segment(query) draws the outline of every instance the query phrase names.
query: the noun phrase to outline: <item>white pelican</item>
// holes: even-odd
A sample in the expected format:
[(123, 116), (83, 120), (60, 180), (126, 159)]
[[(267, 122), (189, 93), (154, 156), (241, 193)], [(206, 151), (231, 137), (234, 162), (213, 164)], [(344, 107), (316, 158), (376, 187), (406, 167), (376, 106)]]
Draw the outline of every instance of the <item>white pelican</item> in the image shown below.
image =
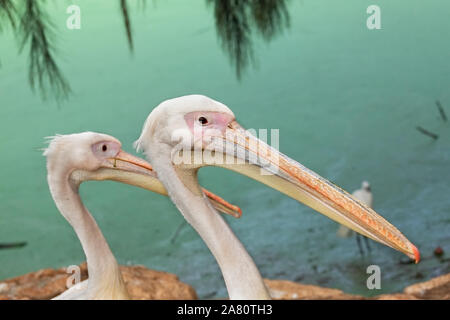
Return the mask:
[[(76, 134), (57, 136), (52, 139), (44, 154), (47, 158), (48, 182), (51, 194), (60, 212), (73, 227), (81, 243), (86, 256), (89, 275), (89, 279), (73, 286), (53, 299), (128, 299), (129, 297), (116, 260), (95, 220), (83, 204), (79, 195), (78, 190), (81, 183), (88, 180), (112, 180), (138, 186), (165, 195), (167, 192), (148, 163), (121, 150), (121, 143), (116, 139), (108, 135), (90, 132)], [(227, 202), (211, 193), (206, 191), (216, 207), (223, 212), (236, 216), (240, 215), (240, 209), (227, 203)]]
[(216, 259), (223, 275), (230, 299), (269, 299), (270, 297), (259, 272), (252, 259), (226, 223), (217, 213), (203, 195), (197, 180), (197, 171), (201, 166), (212, 165), (227, 168), (248, 176), (282, 192), (356, 231), (406, 254), (412, 259), (419, 260), (419, 250), (393, 226), (367, 206), (359, 202), (343, 190), (251, 135), (238, 124), (232, 111), (223, 104), (201, 95), (191, 95), (165, 101), (156, 107), (147, 118), (140, 136), (134, 145), (138, 150), (142, 150), (150, 161), (160, 180), (168, 191), (171, 198), (185, 218), (194, 228), (205, 242)]
[[(373, 197), (370, 185), (368, 181), (363, 181), (360, 189), (355, 190), (352, 194), (355, 198), (359, 200), (371, 208), (373, 207)], [(356, 234), (356, 239), (359, 250), (362, 256), (364, 253), (360, 238), (363, 238), (367, 248), (367, 249), (370, 254), (371, 249), (367, 238), (357, 233)], [(341, 237), (347, 238), (352, 236), (354, 232), (350, 229), (342, 225), (338, 228), (338, 235)]]

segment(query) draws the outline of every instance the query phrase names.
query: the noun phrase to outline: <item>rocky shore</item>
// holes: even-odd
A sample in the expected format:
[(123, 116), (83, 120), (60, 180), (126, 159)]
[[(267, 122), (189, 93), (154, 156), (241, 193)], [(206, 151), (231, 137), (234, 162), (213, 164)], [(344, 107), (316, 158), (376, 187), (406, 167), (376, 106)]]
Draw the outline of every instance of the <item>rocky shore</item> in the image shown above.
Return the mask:
[[(120, 268), (129, 293), (132, 299), (141, 300), (157, 299), (172, 300), (177, 300), (181, 299), (186, 300), (197, 299), (196, 291), (191, 286), (180, 281), (176, 275), (165, 272), (152, 270), (140, 265), (136, 266), (121, 266)], [(20, 299), (24, 300), (43, 299), (51, 299), (66, 290), (66, 282), (69, 276), (64, 267), (60, 269), (44, 269), (17, 277), (5, 280), (0, 282), (0, 300)], [(86, 263), (79, 265), (81, 273), (81, 281), (88, 278)]]
[[(131, 297), (138, 300), (157, 299), (197, 299), (197, 294), (191, 286), (180, 281), (176, 275), (164, 272), (151, 270), (143, 266), (121, 266), (121, 271)], [(43, 299), (50, 299), (66, 290), (66, 283), (68, 276), (65, 269), (44, 269), (6, 280), (0, 281), (0, 300), (20, 299), (24, 300)], [(273, 299), (293, 299), (310, 300), (314, 299), (325, 300), (361, 300), (368, 299), (362, 296), (347, 294), (341, 290), (297, 283), (285, 280), (274, 280), (264, 279)], [(414, 284), (405, 288), (403, 292), (376, 296), (369, 299), (385, 300), (450, 299), (450, 273), (432, 279), (428, 281)], [(81, 281), (87, 278), (87, 269), (85, 263), (80, 265), (81, 275)]]
[(362, 296), (349, 294), (337, 289), (326, 288), (318, 286), (301, 284), (290, 281), (280, 280), (270, 280), (266, 279), (266, 285), (270, 288), (270, 292), (273, 298), (287, 300), (295, 299), (308, 300), (365, 300), (369, 299), (374, 300), (417, 300), (421, 299), (432, 300), (450, 300), (450, 273), (432, 279), (428, 281), (417, 283), (407, 287), (401, 293), (384, 294), (368, 298)]

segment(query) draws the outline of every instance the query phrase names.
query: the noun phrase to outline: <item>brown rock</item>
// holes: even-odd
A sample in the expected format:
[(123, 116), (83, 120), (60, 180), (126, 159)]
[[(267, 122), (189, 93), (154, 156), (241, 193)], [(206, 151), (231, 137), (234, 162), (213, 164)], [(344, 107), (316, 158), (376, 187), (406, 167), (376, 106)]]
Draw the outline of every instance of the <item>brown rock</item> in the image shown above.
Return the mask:
[[(198, 299), (195, 290), (190, 286), (179, 281), (176, 275), (164, 272), (151, 270), (143, 266), (120, 266), (130, 296), (135, 300), (157, 299)], [(45, 269), (6, 280), (0, 282), (0, 299), (20, 299), (24, 300), (35, 299), (50, 299), (66, 290), (66, 282), (69, 275), (64, 268), (59, 269)], [(346, 294), (341, 290), (297, 283), (286, 280), (273, 280), (265, 279), (265, 283), (274, 299), (287, 300), (297, 299), (310, 300), (360, 300), (368, 299), (358, 295)], [(369, 299), (382, 300), (405, 300), (428, 299), (450, 299), (450, 273), (427, 281), (415, 284), (405, 288), (404, 293), (386, 294), (375, 296)], [(84, 263), (80, 265), (82, 281), (88, 278), (86, 264)]]
[(384, 294), (376, 296), (371, 299), (375, 300), (420, 300), (415, 297), (414, 296), (402, 293), (396, 293), (394, 294)]
[[(123, 277), (130, 295), (132, 299), (140, 300), (155, 299), (198, 299), (195, 290), (190, 286), (180, 281), (176, 275), (164, 272), (151, 270), (143, 266), (120, 266)], [(51, 299), (66, 290), (66, 282), (69, 275), (64, 268), (59, 269), (44, 269), (0, 282), (0, 300), (10, 299), (33, 300)], [(80, 264), (81, 274), (81, 281), (88, 278), (86, 263)]]
[(176, 275), (165, 272), (152, 270), (142, 266), (121, 266), (121, 271), (131, 298), (137, 300), (151, 300), (155, 299), (170, 300), (188, 300), (197, 299), (197, 294), (193, 287), (180, 281)]
[[(49, 299), (63, 292), (66, 288), (65, 284), (68, 276), (64, 269), (43, 269), (38, 271), (30, 273), (17, 277), (2, 281), (0, 284), (5, 289), (0, 292), (0, 299), (19, 299), (26, 300), (35, 299), (40, 300), (45, 299)], [(82, 279), (83, 281), (86, 277), (85, 275)]]
[(301, 284), (286, 280), (274, 280), (264, 279), (265, 282), (273, 299), (282, 300), (294, 300), (298, 299), (303, 300), (362, 300), (364, 297), (356, 295), (347, 294), (342, 291), (337, 289), (325, 288), (317, 286)]
[(293, 299), (312, 300), (358, 300), (362, 299), (379, 300), (408, 300), (429, 299), (450, 300), (450, 273), (427, 281), (415, 284), (408, 287), (402, 293), (384, 294), (368, 298), (356, 295), (347, 294), (340, 290), (336, 289), (327, 288), (311, 285), (306, 285), (285, 280), (271, 280), (265, 279), (266, 284), (269, 289), (271, 294), (274, 299), (289, 300)]
[(450, 300), (450, 273), (432, 279), (428, 281), (419, 283), (409, 286), (404, 289), (404, 293), (410, 295), (417, 297), (415, 298), (424, 299), (449, 300)]

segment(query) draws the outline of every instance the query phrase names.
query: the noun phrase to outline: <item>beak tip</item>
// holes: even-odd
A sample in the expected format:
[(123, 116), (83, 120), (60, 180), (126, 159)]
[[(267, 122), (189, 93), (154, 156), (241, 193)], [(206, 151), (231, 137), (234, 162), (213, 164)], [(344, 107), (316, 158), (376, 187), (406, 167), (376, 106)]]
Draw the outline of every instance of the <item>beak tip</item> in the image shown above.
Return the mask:
[(420, 253), (416, 246), (412, 245), (412, 247), (414, 254), (414, 259), (416, 264), (419, 263), (420, 259)]

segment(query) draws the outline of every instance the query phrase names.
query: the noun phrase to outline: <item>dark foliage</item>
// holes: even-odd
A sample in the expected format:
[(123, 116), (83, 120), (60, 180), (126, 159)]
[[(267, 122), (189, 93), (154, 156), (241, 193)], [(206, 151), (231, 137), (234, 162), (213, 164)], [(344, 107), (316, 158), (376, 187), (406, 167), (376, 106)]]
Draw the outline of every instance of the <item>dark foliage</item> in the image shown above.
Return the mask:
[(20, 43), (20, 52), (29, 44), (29, 81), (33, 91), (37, 86), (45, 99), (49, 87), (57, 101), (65, 100), (71, 91), (70, 87), (55, 61), (53, 53), (54, 49), (51, 43), (54, 36), (53, 27), (46, 14), (41, 8), (43, 1), (29, 0), (24, 0), (25, 7), (21, 16), (19, 28)]
[(214, 12), (217, 32), (223, 47), (229, 56), (231, 61), (235, 66), (237, 77), (241, 78), (243, 70), (252, 62), (254, 62), (254, 52), (251, 35), (254, 28), (266, 41), (270, 41), (273, 37), (288, 27), (290, 19), (286, 4), (287, 0), (207, 0), (207, 3), (214, 6)]
[(129, 17), (127, 1), (125, 0), (120, 0), (121, 11), (122, 13), (125, 28), (129, 47), (131, 52), (132, 50), (133, 52), (133, 42), (131, 24), (130, 17)]
[[(54, 43), (56, 31), (42, 6), (46, 4), (46, 0), (0, 0), (0, 32), (9, 24), (20, 41), (20, 51), (29, 48), (29, 82), (33, 90), (39, 89), (43, 98), (47, 97), (49, 93), (58, 101), (66, 99), (71, 93), (71, 88), (55, 60), (55, 50)], [(289, 26), (289, 15), (286, 4), (288, 0), (206, 0), (208, 4), (213, 5), (217, 33), (223, 46), (236, 70), (237, 77), (241, 78), (243, 70), (254, 61), (254, 51), (251, 35), (254, 30), (268, 41)], [(119, 0), (120, 8), (130, 51), (134, 51), (133, 33), (128, 4), (127, 0)], [(141, 0), (139, 4), (140, 9), (145, 10), (147, 1)]]

